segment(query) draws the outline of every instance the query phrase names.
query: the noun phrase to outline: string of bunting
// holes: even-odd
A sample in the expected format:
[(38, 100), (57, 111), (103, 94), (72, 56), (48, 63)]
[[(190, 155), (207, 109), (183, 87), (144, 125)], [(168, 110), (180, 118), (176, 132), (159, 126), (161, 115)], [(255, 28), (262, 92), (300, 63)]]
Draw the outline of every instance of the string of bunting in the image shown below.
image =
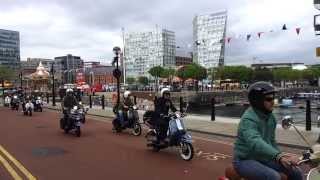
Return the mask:
[[(249, 33), (251, 34), (241, 35), (236, 35), (236, 37), (226, 37), (225, 41), (229, 44), (232, 40), (233, 39), (240, 39), (244, 37), (245, 37), (246, 41), (250, 41), (250, 40), (253, 36), (253, 34)], [(272, 33), (276, 31), (273, 30), (268, 31), (270, 32), (257, 32), (257, 36), (259, 39), (264, 35), (262, 34), (268, 33)], [(300, 35), (301, 29), (301, 27), (296, 27), (295, 30), (296, 34), (299, 35)], [(284, 31), (288, 30), (287, 26), (285, 23), (282, 27), (282, 31)], [(199, 42), (195, 42), (197, 43)], [(198, 45), (200, 44), (196, 44)]]

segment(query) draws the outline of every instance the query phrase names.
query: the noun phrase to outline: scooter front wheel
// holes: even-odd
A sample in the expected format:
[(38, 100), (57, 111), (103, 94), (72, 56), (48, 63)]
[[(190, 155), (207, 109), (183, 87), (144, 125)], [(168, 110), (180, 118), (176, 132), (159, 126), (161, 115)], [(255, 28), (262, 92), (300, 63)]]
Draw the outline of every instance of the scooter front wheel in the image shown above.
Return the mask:
[(142, 132), (142, 130), (141, 126), (137, 121), (134, 125), (132, 132), (134, 136), (140, 136)]
[(180, 156), (181, 156), (183, 160), (188, 161), (189, 161), (193, 158), (194, 152), (194, 150), (192, 144), (187, 142), (181, 142), (180, 145)]

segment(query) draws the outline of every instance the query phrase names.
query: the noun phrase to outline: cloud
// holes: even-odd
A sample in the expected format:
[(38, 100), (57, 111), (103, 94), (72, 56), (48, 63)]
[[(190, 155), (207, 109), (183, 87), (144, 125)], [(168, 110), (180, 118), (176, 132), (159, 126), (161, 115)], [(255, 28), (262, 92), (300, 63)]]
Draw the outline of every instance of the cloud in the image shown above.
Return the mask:
[[(319, 39), (313, 35), (313, 15), (318, 12), (313, 7), (313, 0), (261, 0), (257, 1), (247, 0), (214, 1), (206, 0), (191, 1), (175, 0), (161, 0), (153, 1), (147, 0), (131, 1), (127, 0), (117, 1), (97, 0), (93, 1), (77, 0), (52, 0), (48, 1), (40, 0), (0, 0), (0, 3), (7, 6), (0, 6), (0, 28), (20, 31), (21, 43), (21, 55), (23, 59), (30, 57), (37, 57), (52, 58), (70, 53), (80, 56), (86, 60), (101, 60), (105, 63), (110, 62), (112, 55), (112, 46), (122, 46), (121, 28), (124, 27), (126, 32), (151, 30), (157, 26), (174, 31), (176, 35), (177, 46), (186, 47), (192, 43), (192, 20), (196, 14), (208, 13), (228, 9), (228, 20), (227, 35), (234, 37), (238, 34), (242, 34), (243, 39), (232, 39), (231, 43), (226, 45), (226, 63), (251, 63), (253, 57), (266, 61), (272, 60), (285, 61), (293, 59), (309, 63), (317, 63), (313, 53)], [(263, 34), (258, 40), (256, 32), (274, 30), (274, 33)], [(243, 38), (247, 33), (252, 33), (253, 38), (248, 42)], [(302, 28), (300, 36), (296, 36), (294, 28), (299, 26)], [(287, 32), (282, 32), (281, 27), (286, 23), (289, 29)]]

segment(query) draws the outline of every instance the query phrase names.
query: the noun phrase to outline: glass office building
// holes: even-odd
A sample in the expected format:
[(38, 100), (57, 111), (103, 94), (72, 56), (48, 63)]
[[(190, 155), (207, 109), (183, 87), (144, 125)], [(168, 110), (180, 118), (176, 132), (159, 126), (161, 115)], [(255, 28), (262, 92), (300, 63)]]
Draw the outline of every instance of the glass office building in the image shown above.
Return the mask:
[(6, 30), (0, 29), (0, 65), (6, 66), (13, 69), (19, 69), (20, 65), (20, 43), (19, 32), (15, 31)]
[(208, 68), (216, 67), (224, 65), (224, 51), (226, 31), (227, 17), (227, 11), (218, 12), (209, 14), (199, 15), (195, 16), (193, 23), (193, 34), (194, 54), (193, 58), (195, 63), (196, 62), (202, 66)]
[(171, 31), (164, 29), (160, 29), (156, 28), (155, 30), (148, 32), (143, 32), (129, 33), (125, 35), (125, 64), (124, 62), (126, 77), (134, 77), (145, 76), (150, 77), (149, 72), (148, 74), (149, 69), (155, 66), (175, 66), (175, 33)]

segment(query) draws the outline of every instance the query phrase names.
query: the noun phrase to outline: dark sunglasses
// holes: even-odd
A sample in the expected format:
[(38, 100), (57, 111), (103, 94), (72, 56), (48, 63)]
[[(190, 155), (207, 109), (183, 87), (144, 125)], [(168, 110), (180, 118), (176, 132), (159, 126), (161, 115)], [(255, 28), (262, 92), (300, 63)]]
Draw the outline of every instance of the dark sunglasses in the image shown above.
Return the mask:
[(267, 97), (263, 100), (270, 102), (274, 101), (274, 97)]

